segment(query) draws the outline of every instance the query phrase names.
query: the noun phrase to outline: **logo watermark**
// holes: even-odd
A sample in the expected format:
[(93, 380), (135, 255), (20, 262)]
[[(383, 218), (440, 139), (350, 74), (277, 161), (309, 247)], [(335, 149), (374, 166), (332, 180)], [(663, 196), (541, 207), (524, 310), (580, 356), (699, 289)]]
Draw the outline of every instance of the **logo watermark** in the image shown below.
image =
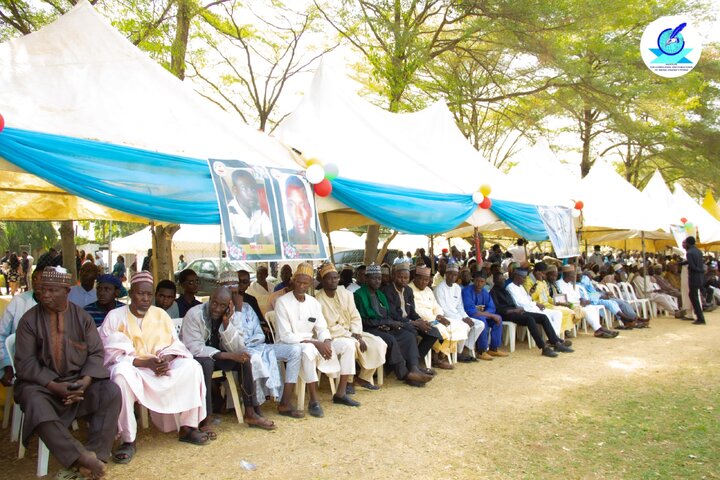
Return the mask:
[(641, 39), (640, 49), (643, 60), (648, 68), (658, 75), (669, 78), (679, 77), (691, 71), (699, 61), (702, 49), (701, 39), (694, 27), (691, 19), (681, 16), (667, 16), (658, 19), (647, 26)]

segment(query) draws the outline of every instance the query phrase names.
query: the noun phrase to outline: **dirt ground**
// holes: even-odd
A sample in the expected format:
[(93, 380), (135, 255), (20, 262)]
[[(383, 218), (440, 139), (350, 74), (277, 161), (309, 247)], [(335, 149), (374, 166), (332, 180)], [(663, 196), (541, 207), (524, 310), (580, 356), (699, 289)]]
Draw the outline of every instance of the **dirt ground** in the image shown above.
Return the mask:
[[(562, 354), (556, 359), (541, 357), (537, 349), (529, 350), (526, 343), (517, 342), (517, 350), (509, 357), (487, 362), (458, 365), (454, 371), (442, 371), (425, 389), (407, 387), (388, 375), (382, 390), (375, 392), (359, 389), (355, 398), (363, 404), (359, 409), (332, 405), (328, 384), (323, 382), (321, 395), (326, 418), (290, 419), (276, 415), (273, 402), (265, 405), (266, 414), (278, 424), (278, 431), (266, 432), (238, 425), (233, 413), (224, 416), (217, 429), (219, 438), (209, 446), (199, 447), (179, 443), (174, 435), (160, 433), (152, 428), (139, 431), (137, 455), (131, 464), (124, 466), (110, 464), (108, 479), (247, 479), (412, 478), (510, 478), (488, 461), (488, 452), (495, 458), (512, 457), (524, 444), (515, 431), (526, 429), (532, 414), (561, 405), (572, 404), (577, 388), (597, 388), (597, 401), (602, 402), (616, 394), (611, 387), (614, 380), (644, 382), (656, 375), (697, 366), (699, 361), (716, 369), (720, 362), (720, 314), (719, 310), (708, 315), (709, 326), (698, 326), (666, 317), (655, 319), (650, 329), (623, 332), (615, 340), (601, 340), (582, 334), (574, 341), (575, 354)], [(33, 441), (24, 460), (16, 459), (16, 444), (10, 444), (7, 431), (3, 431), (0, 447), (0, 479), (34, 478), (38, 445)], [(246, 471), (241, 466), (241, 459), (257, 465), (256, 471)], [(531, 477), (553, 477), (546, 472), (525, 472)], [(51, 477), (59, 470), (54, 458), (50, 464)]]

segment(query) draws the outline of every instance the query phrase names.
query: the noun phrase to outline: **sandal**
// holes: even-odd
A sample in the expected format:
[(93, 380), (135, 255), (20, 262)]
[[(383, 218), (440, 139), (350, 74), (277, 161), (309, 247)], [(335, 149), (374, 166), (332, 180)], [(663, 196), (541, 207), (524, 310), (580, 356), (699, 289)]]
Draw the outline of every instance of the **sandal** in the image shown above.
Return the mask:
[(217, 439), (217, 433), (211, 429), (213, 428), (208, 425), (201, 427), (199, 427), (199, 430), (207, 436), (209, 440), (213, 441)]
[(114, 462), (120, 464), (126, 464), (130, 463), (136, 452), (136, 447), (134, 442), (131, 443), (125, 442), (118, 447), (112, 457)]
[(207, 434), (203, 432), (196, 428), (189, 428), (187, 433), (183, 436), (179, 438), (180, 442), (190, 443), (194, 445), (203, 446), (208, 444), (210, 440)]

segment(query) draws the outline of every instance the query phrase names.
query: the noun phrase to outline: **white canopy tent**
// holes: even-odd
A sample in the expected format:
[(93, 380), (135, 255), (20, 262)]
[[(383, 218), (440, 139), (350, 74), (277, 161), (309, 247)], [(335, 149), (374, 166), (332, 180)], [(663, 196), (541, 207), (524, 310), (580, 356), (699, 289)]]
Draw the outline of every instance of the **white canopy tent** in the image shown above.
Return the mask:
[(683, 217), (697, 227), (698, 238), (697, 241), (702, 244), (710, 244), (720, 242), (720, 222), (717, 220), (690, 197), (679, 183), (675, 183), (674, 188), (673, 199), (675, 203), (677, 212), (681, 212)]
[[(354, 93), (359, 89), (348, 78), (333, 71), (325, 62), (317, 70), (308, 92), (295, 110), (277, 129), (277, 135), (285, 144), (302, 152), (305, 159), (316, 158), (325, 163), (333, 163), (339, 166), (339, 176), (356, 180), (448, 193), (473, 193), (483, 184), (490, 184), (494, 190), (492, 196), (504, 189), (504, 175), (487, 162), (467, 141), (457, 127), (444, 102), (438, 102), (419, 112), (398, 114), (389, 112), (371, 104)], [(321, 221), (325, 230), (334, 230), (344, 227), (375, 223), (334, 200), (325, 198), (318, 200), (318, 207), (323, 217)], [(487, 216), (478, 220), (486, 224), (498, 219), (489, 212), (485, 212)]]
[[(158, 64), (119, 33), (85, 0), (80, 0), (74, 8), (51, 24), (33, 33), (0, 44), (0, 111), (9, 127), (130, 146), (148, 150), (197, 158), (235, 158), (256, 164), (297, 168), (294, 155), (276, 140), (245, 125), (238, 116), (230, 115), (197, 94), (187, 82), (182, 82)], [(119, 212), (78, 198), (20, 169), (3, 158), (0, 151), (0, 170), (20, 172), (22, 183), (0, 186), (14, 201), (0, 204), (0, 218), (25, 220), (108, 219), (143, 222), (149, 220)], [(37, 208), (37, 204), (50, 205), (52, 211)]]
[[(173, 237), (172, 246), (174, 264), (177, 263), (179, 255), (183, 254), (187, 262), (204, 257), (219, 258), (224, 248), (221, 227), (217, 225), (197, 225), (183, 224)], [(152, 241), (150, 227), (146, 227), (131, 235), (113, 240), (111, 244), (111, 250), (114, 259), (119, 254), (130, 254), (135, 255), (139, 258), (143, 258), (146, 254), (148, 249), (152, 247)]]

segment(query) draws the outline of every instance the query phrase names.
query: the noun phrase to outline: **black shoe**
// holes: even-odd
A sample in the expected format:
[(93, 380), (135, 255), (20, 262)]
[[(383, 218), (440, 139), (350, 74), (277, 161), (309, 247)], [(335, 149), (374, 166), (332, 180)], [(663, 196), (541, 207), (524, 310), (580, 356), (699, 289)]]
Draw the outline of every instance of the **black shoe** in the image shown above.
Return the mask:
[(471, 363), (469, 362), (477, 361), (475, 358), (470, 355), (465, 354), (461, 354), (457, 356), (457, 361), (463, 363)]
[(351, 384), (347, 384), (346, 389), (346, 395), (354, 395), (356, 392), (354, 386)]
[(565, 344), (561, 343), (557, 343), (554, 347), (555, 352), (570, 353), (574, 352), (574, 350), (570, 348)]
[(567, 347), (570, 347), (572, 345), (572, 341), (570, 340), (560, 340), (561, 343)]
[(319, 402), (310, 402), (308, 407), (308, 411), (310, 415), (320, 418), (324, 417), (324, 413), (322, 407), (321, 407)]
[(338, 404), (342, 404), (348, 406), (355, 407), (359, 407), (360, 403), (351, 399), (347, 395), (343, 396), (334, 395), (333, 398), (333, 403)]
[(694, 325), (706, 325), (706, 322), (704, 321), (696, 320), (691, 323)]
[(547, 346), (546, 346), (542, 348), (541, 354), (542, 356), (553, 357), (557, 357), (558, 355), (551, 347)]

